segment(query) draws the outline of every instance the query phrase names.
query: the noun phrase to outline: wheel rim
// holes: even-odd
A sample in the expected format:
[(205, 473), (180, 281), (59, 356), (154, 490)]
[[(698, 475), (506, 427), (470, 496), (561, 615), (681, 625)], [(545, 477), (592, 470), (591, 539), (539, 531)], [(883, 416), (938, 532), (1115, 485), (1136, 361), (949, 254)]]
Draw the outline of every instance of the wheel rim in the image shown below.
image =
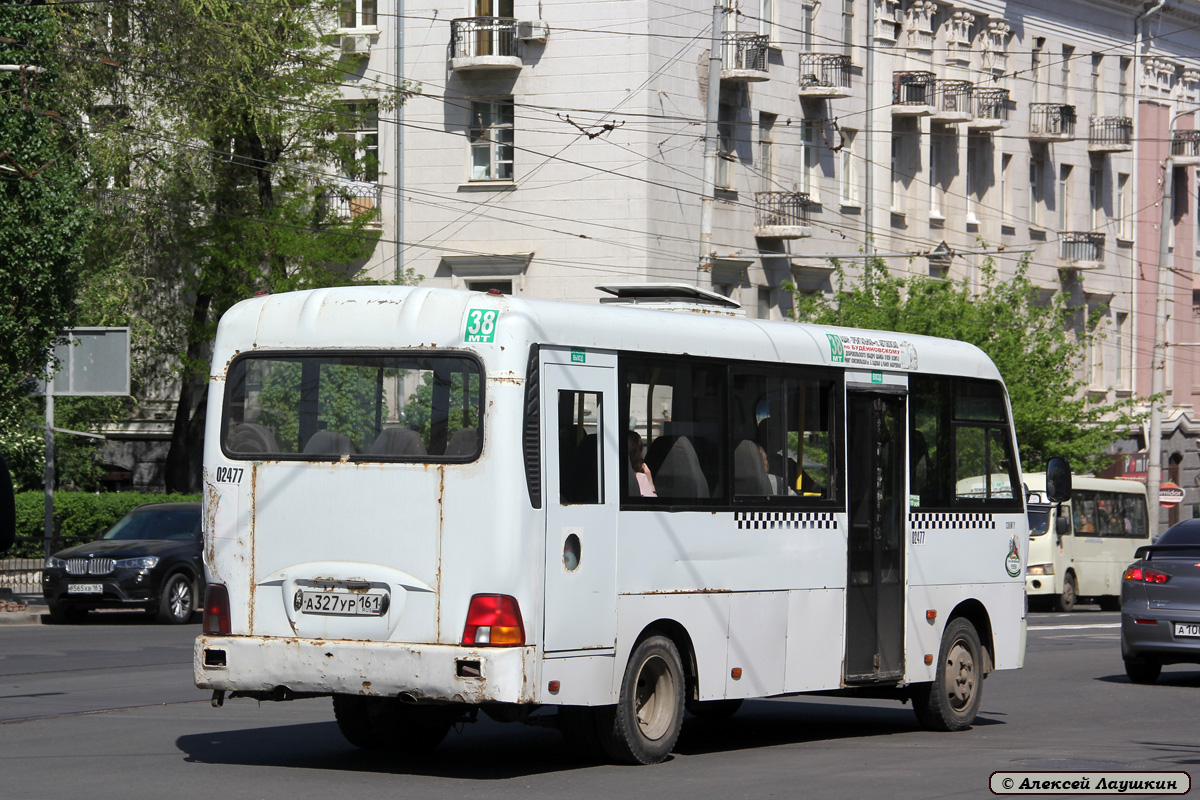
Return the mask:
[(975, 658), (973, 652), (961, 641), (956, 641), (947, 658), (947, 666), (945, 680), (945, 686), (952, 708), (956, 711), (962, 711), (970, 706), (975, 694), (976, 684)]
[(189, 587), (185, 581), (175, 581), (170, 588), (169, 601), (170, 609), (173, 616), (178, 619), (182, 619), (191, 614), (191, 603)]
[(656, 740), (667, 734), (671, 729), (676, 710), (675, 706), (676, 694), (675, 678), (666, 660), (657, 656), (652, 656), (641, 665), (637, 678), (634, 702), (634, 710), (639, 729), (643, 736), (650, 740)]

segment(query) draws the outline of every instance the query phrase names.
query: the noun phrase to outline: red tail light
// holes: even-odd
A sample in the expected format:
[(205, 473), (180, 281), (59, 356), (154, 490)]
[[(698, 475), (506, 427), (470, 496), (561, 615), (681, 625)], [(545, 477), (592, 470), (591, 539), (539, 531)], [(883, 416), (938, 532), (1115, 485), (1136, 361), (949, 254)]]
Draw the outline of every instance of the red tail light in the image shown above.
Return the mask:
[(476, 594), (471, 599), (462, 638), (463, 645), (490, 646), (508, 646), (523, 645), (525, 641), (522, 619), (517, 601), (511, 596), (492, 594)]
[(231, 633), (231, 622), (229, 596), (226, 586), (222, 584), (208, 584), (206, 590), (203, 617), (203, 633), (208, 634), (227, 635)]
[(1123, 579), (1127, 581), (1142, 582), (1158, 584), (1166, 583), (1169, 580), (1170, 576), (1155, 570), (1142, 568), (1131, 566), (1124, 573)]

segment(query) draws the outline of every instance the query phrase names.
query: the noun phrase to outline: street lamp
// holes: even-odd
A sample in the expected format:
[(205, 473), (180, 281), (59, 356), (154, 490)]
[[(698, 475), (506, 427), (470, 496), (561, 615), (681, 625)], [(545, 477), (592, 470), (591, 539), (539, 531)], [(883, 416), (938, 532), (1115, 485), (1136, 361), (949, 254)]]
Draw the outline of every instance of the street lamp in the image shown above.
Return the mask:
[(1170, 272), (1163, 267), (1168, 255), (1170, 226), (1173, 225), (1172, 205), (1174, 174), (1174, 160), (1172, 142), (1175, 125), (1179, 117), (1200, 110), (1200, 103), (1175, 112), (1168, 125), (1168, 153), (1165, 161), (1157, 277), (1158, 281), (1155, 320), (1155, 338), (1153, 343), (1151, 401), (1148, 440), (1148, 470), (1147, 479), (1148, 501), (1152, 510), (1150, 517), (1151, 538), (1157, 538), (1160, 510), (1161, 464), (1162, 409), (1161, 405), (1165, 398), (1166, 341), (1166, 313), (1171, 283), (1163, 277)]

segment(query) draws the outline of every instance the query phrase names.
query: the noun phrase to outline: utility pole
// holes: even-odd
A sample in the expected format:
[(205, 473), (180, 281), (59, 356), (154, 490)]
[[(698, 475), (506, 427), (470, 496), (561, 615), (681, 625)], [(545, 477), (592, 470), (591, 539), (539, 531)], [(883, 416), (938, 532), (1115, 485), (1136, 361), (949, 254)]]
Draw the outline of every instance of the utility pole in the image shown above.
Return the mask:
[(713, 216), (715, 200), (715, 186), (719, 137), (718, 117), (722, 60), (721, 55), (722, 27), (724, 10), (719, 1), (714, 3), (710, 43), (704, 147), (704, 160), (700, 228), (700, 248), (697, 275), (697, 285), (704, 289), (712, 289), (712, 265), (713, 255), (712, 246)]

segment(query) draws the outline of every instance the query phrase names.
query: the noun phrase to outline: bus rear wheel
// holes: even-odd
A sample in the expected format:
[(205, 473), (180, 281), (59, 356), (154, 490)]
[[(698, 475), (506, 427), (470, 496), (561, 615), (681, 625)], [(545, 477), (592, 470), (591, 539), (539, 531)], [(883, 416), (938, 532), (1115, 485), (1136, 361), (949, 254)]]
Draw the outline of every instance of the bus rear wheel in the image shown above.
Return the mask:
[(941, 641), (938, 665), (933, 682), (915, 685), (912, 693), (913, 707), (921, 726), (928, 730), (945, 731), (957, 731), (969, 728), (978, 712), (982, 696), (983, 667), (982, 647), (974, 626), (966, 618), (959, 617), (949, 621)]
[(674, 746), (681, 730), (684, 711), (685, 676), (680, 656), (673, 642), (665, 636), (655, 635), (642, 640), (634, 649), (623, 676), (617, 705), (597, 710), (601, 743), (609, 758), (626, 763), (649, 764), (660, 762), (667, 758)]
[(396, 699), (335, 694), (333, 698), (334, 714), (340, 731), (351, 744), (364, 749), (377, 750), (394, 750), (406, 752), (430, 752), (443, 740), (458, 717), (458, 709), (453, 706), (405, 704)]

